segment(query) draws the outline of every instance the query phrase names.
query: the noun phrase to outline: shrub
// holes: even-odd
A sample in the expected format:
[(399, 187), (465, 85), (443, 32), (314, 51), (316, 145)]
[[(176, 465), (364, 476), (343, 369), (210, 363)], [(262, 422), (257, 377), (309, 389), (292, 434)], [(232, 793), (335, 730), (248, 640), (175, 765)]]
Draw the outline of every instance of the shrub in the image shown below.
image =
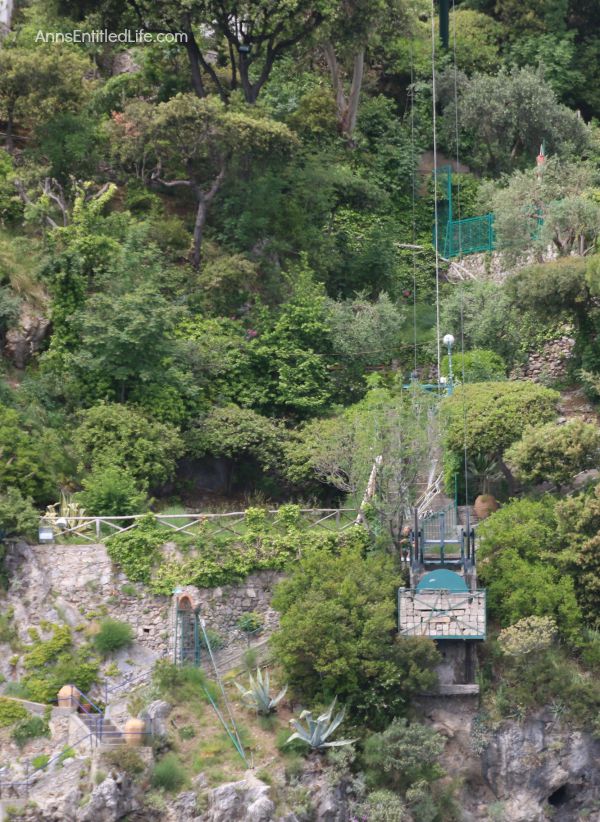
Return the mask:
[(152, 570), (159, 558), (159, 550), (164, 542), (164, 535), (153, 515), (149, 514), (139, 520), (135, 529), (115, 535), (107, 543), (107, 552), (112, 561), (119, 565), (130, 580), (136, 582), (149, 582)]
[(134, 638), (133, 631), (130, 625), (124, 622), (110, 618), (102, 621), (98, 632), (94, 637), (93, 641), (96, 648), (99, 652), (105, 656), (122, 648), (126, 647), (132, 643)]
[(532, 484), (548, 481), (560, 486), (569, 482), (576, 474), (587, 469), (596, 467), (600, 459), (600, 430), (597, 425), (584, 422), (580, 419), (573, 419), (562, 425), (552, 423), (528, 428), (520, 440), (512, 445), (505, 455), (505, 459), (520, 480)]
[(557, 627), (555, 620), (550, 617), (542, 617), (532, 616), (520, 620), (513, 625), (501, 631), (498, 638), (498, 643), (504, 653), (509, 656), (519, 657), (545, 650), (551, 647), (556, 637)]
[(463, 448), (466, 444), (468, 458), (481, 454), (498, 459), (502, 457), (505, 450), (520, 438), (528, 425), (537, 425), (551, 421), (555, 417), (559, 393), (530, 382), (512, 381), (508, 382), (488, 382), (458, 386), (451, 397), (445, 398), (442, 403), (442, 413), (445, 477), (448, 487), (453, 487), (454, 473), (462, 471)]
[(24, 720), (30, 715), (24, 706), (18, 702), (11, 699), (0, 697), (0, 727), (7, 727)]
[(247, 633), (252, 633), (262, 629), (265, 620), (261, 614), (254, 612), (247, 612), (238, 619), (236, 624), (239, 629)]
[[(506, 364), (500, 355), (491, 350), (481, 349), (474, 349), (470, 351), (453, 353), (453, 373), (455, 382), (474, 383), (503, 380), (506, 376)], [(441, 370), (443, 375), (447, 377), (449, 373), (449, 359), (447, 355), (442, 359)]]
[(185, 771), (177, 758), (174, 754), (166, 754), (154, 767), (152, 772), (151, 781), (153, 787), (162, 789), (168, 792), (174, 792), (181, 788), (186, 779)]
[(370, 794), (365, 802), (361, 807), (361, 814), (371, 822), (399, 822), (410, 819), (411, 816), (402, 799), (396, 794), (389, 790), (379, 790)]
[(118, 404), (100, 404), (82, 412), (81, 423), (74, 433), (74, 446), (80, 462), (80, 470), (90, 470), (93, 466), (110, 465), (120, 467), (128, 471), (141, 488), (156, 487), (169, 480), (173, 474), (177, 458), (182, 454), (183, 445), (177, 429), (171, 426), (148, 419), (138, 410), (132, 407)]
[(391, 558), (377, 554), (364, 555), (358, 546), (346, 546), (337, 554), (321, 549), (304, 556), (295, 564), (293, 573), (278, 585), (272, 604), (281, 614), (280, 629), (270, 640), (289, 684), (311, 700), (327, 703), (336, 692), (352, 714), (357, 714), (371, 727), (385, 726), (391, 717), (405, 711), (412, 693), (434, 685), (436, 679), (432, 669), (439, 657), (433, 643), (424, 638), (398, 638), (395, 632), (395, 597), (400, 581)]
[(114, 465), (106, 465), (102, 464), (94, 467), (90, 474), (82, 480), (83, 490), (76, 495), (77, 501), (95, 516), (125, 516), (139, 513), (147, 507), (147, 501), (146, 494), (140, 490), (134, 479), (124, 468)]
[(31, 764), (34, 770), (43, 768), (47, 765), (50, 760), (50, 756), (47, 754), (41, 754), (36, 756), (31, 760)]
[(420, 781), (432, 782), (440, 777), (443, 773), (437, 761), (445, 746), (445, 739), (430, 727), (416, 723), (409, 723), (403, 719), (395, 719), (385, 731), (370, 736), (365, 743), (364, 758), (367, 782), (374, 786), (385, 786), (397, 791), (406, 791), (409, 786)]
[(50, 728), (47, 722), (41, 716), (32, 716), (17, 724), (12, 733), (12, 738), (21, 749), (28, 741), (42, 736), (46, 737), (50, 737)]
[(145, 771), (146, 766), (138, 751), (127, 745), (122, 745), (104, 753), (104, 760), (112, 767), (120, 771), (123, 771), (131, 775), (139, 775)]

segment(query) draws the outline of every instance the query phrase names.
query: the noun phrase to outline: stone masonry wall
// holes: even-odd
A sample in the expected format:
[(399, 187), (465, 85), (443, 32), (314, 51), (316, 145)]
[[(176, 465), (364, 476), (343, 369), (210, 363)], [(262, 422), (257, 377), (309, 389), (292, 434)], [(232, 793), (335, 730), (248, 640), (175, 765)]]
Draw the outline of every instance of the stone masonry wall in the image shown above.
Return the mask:
[[(18, 543), (9, 549), (6, 562), (11, 585), (0, 606), (2, 610), (10, 606), (14, 607), (14, 622), (23, 641), (29, 642), (28, 627), (40, 628), (40, 622), (60, 623), (65, 622), (75, 629), (107, 616), (130, 623), (134, 631), (137, 646), (125, 655), (132, 657), (138, 667), (149, 667), (155, 659), (166, 655), (171, 651), (174, 622), (174, 598), (152, 595), (140, 584), (132, 584), (111, 562), (103, 544), (69, 545), (29, 545)], [(270, 606), (273, 587), (282, 574), (265, 571), (252, 574), (242, 583), (210, 589), (187, 588), (209, 628), (219, 634), (227, 645), (245, 642), (245, 635), (235, 626), (242, 614), (253, 611), (262, 614), (266, 633), (277, 626), (277, 614)], [(0, 672), (10, 680), (16, 676), (8, 662), (11, 651), (0, 644)]]
[(564, 335), (558, 339), (546, 342), (540, 352), (529, 354), (527, 361), (524, 365), (513, 370), (511, 374), (511, 379), (526, 379), (540, 383), (554, 382), (558, 380), (564, 380), (567, 376), (568, 368), (575, 344), (575, 340), (571, 336)]

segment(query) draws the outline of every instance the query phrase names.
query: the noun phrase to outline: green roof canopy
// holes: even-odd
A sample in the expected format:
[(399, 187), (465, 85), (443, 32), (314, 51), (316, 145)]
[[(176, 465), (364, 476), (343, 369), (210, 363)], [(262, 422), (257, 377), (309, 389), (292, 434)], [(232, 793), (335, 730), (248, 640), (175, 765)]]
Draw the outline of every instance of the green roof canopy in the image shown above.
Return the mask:
[(438, 590), (442, 589), (454, 592), (469, 592), (464, 578), (454, 572), (444, 569), (440, 569), (426, 574), (422, 577), (417, 586), (417, 591), (432, 590)]

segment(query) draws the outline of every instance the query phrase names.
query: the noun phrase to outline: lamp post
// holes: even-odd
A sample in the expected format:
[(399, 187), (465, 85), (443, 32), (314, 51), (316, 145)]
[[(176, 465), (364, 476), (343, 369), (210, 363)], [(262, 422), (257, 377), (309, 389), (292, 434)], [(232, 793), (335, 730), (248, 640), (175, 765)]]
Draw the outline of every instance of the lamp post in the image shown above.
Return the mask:
[(447, 393), (450, 397), (453, 393), (453, 381), (452, 358), (452, 348), (454, 344), (455, 340), (454, 336), (451, 334), (446, 334), (443, 338), (443, 343), (448, 349), (448, 359), (449, 367), (448, 372), (447, 389)]

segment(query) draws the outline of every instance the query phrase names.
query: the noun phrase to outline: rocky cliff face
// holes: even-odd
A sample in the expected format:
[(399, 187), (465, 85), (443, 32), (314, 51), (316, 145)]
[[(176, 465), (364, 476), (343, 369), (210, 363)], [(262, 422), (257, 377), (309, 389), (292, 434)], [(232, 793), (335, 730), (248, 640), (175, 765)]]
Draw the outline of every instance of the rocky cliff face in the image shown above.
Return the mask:
[(581, 819), (600, 820), (600, 741), (588, 734), (558, 725), (551, 713), (545, 712), (522, 723), (510, 722), (494, 734), (482, 757), (483, 778), (497, 796), (504, 802), (504, 817), (511, 822), (534, 822), (550, 818), (557, 822), (568, 822)]
[(548, 819), (560, 822), (600, 821), (600, 741), (590, 733), (571, 728), (562, 723), (549, 711), (543, 711), (521, 722), (507, 721), (498, 728), (481, 732), (477, 722), (478, 709), (477, 700), (455, 699), (433, 701), (422, 706), (424, 715), (448, 741), (443, 756), (443, 765), (449, 776), (459, 778), (463, 785), (460, 799), (465, 821), (501, 820), (505, 822), (541, 822)]

